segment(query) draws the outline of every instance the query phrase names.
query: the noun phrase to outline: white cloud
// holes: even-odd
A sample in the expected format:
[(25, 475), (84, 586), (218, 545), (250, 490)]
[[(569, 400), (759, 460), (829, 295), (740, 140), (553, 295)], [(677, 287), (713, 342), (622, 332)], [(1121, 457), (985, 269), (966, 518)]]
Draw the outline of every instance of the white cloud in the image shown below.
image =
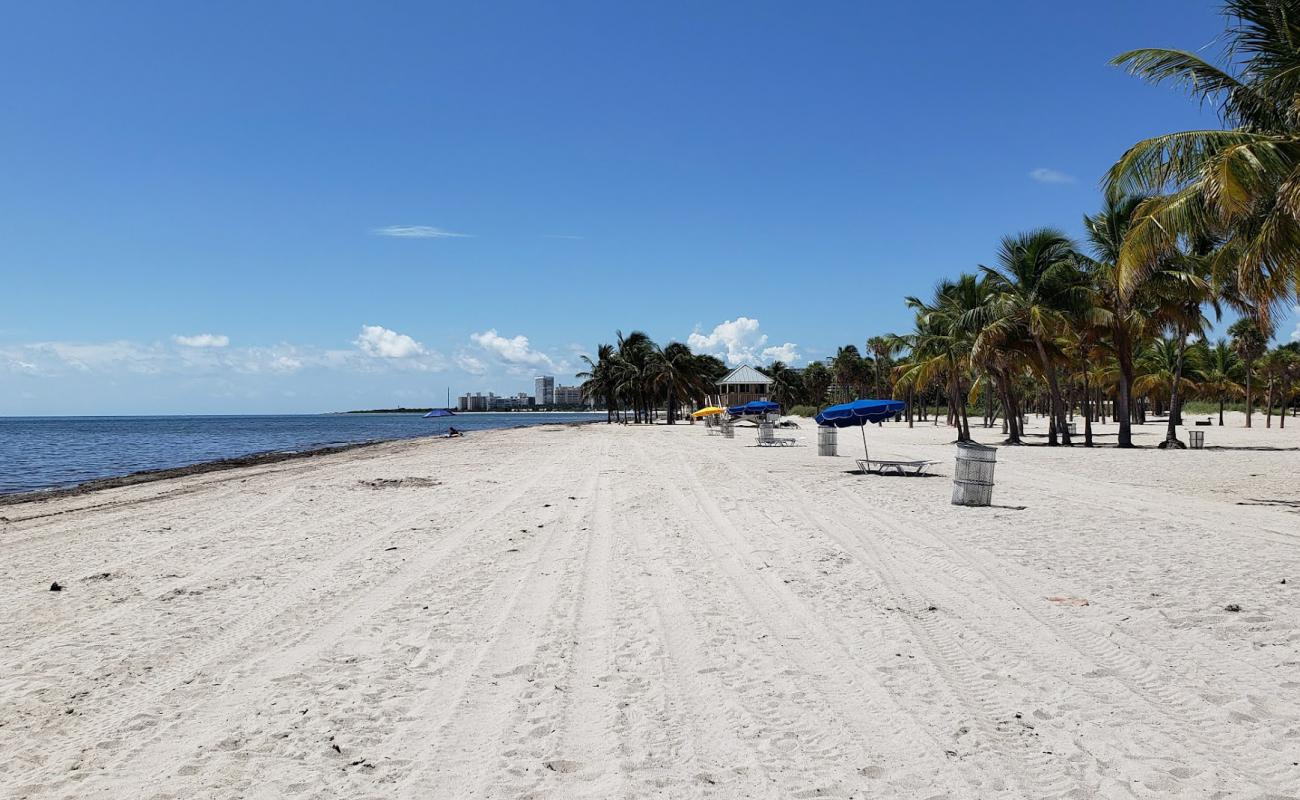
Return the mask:
[(485, 374), (488, 369), (487, 365), (481, 360), (469, 354), (462, 351), (456, 355), (455, 362), (463, 371), (480, 376)]
[(742, 316), (734, 320), (728, 320), (716, 326), (707, 334), (701, 333), (699, 327), (688, 336), (687, 343), (694, 351), (715, 355), (733, 365), (742, 363), (759, 364), (775, 360), (793, 363), (800, 359), (796, 344), (788, 342), (780, 345), (767, 346), (768, 336), (761, 332), (760, 321)]
[(494, 328), (484, 332), (471, 334), (470, 340), (498, 361), (516, 369), (516, 373), (526, 367), (559, 371), (556, 363), (546, 354), (531, 347), (528, 337), (520, 334), (510, 338), (500, 336)]
[(383, 236), (401, 238), (472, 238), (472, 235), (452, 232), (437, 227), (422, 225), (412, 225), (408, 226), (394, 225), (376, 229), (372, 233)]
[(1075, 182), (1075, 177), (1054, 169), (1043, 167), (1039, 167), (1029, 172), (1029, 177), (1033, 180), (1041, 183), (1050, 184), (1066, 184)]
[(270, 370), (277, 372), (293, 372), (302, 368), (303, 363), (300, 359), (290, 356), (277, 356), (270, 364)]
[(176, 335), (172, 337), (173, 341), (180, 345), (187, 347), (200, 348), (223, 348), (229, 345), (229, 338), (225, 335), (203, 333), (190, 336)]
[(17, 359), (10, 359), (8, 362), (10, 369), (15, 371), (33, 375), (37, 375), (41, 374), (40, 368), (34, 363)]
[(443, 370), (447, 359), (408, 336), (377, 326), (363, 326), (356, 349), (333, 350), (282, 343), (270, 346), (224, 347), (157, 343), (147, 344), (122, 340), (105, 342), (39, 342), (0, 346), (0, 371), (52, 378), (79, 373), (98, 376), (151, 375), (218, 376), (229, 375), (286, 375), (309, 369), (322, 369), (355, 373), (375, 373), (393, 370), (425, 372)]
[(800, 356), (794, 343), (785, 343), (779, 346), (767, 347), (762, 352), (763, 362), (781, 361), (790, 364), (798, 360)]
[(354, 343), (366, 355), (383, 358), (402, 359), (423, 355), (427, 352), (424, 347), (410, 336), (379, 326), (363, 325), (360, 334)]
[(41, 355), (60, 364), (82, 372), (113, 370), (123, 370), (136, 373), (153, 374), (161, 371), (168, 354), (159, 345), (144, 345), (122, 340), (109, 342), (97, 343), (44, 342), (27, 345), (28, 351), (39, 357), (32, 360), (39, 363)]
[(1292, 311), (1297, 320), (1296, 326), (1290, 335), (1290, 340), (1294, 342), (1300, 342), (1300, 305), (1293, 307)]

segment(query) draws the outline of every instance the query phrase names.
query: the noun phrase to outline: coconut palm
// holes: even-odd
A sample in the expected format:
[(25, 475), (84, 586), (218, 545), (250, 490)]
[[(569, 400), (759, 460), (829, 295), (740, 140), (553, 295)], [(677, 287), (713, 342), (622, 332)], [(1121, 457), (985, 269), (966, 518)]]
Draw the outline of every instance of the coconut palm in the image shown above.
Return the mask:
[(1053, 340), (1069, 328), (1071, 318), (1083, 314), (1091, 305), (1091, 293), (1070, 239), (1055, 229), (1043, 228), (1004, 238), (999, 249), (997, 267), (981, 266), (990, 296), (983, 307), (972, 315), (971, 323), (989, 335), (1006, 339), (1010, 331), (1017, 329), (1027, 332), (1038, 357), (1038, 366), (1048, 385), (1052, 425), (1049, 429), (1049, 445), (1064, 444), (1071, 444), (1057, 372), (1057, 355)]
[(654, 343), (643, 331), (633, 331), (625, 336), (621, 331), (616, 331), (617, 345), (613, 371), (617, 393), (633, 411), (634, 422), (652, 422), (651, 406), (652, 390), (656, 367), (653, 356)]
[(1234, 323), (1226, 330), (1231, 338), (1232, 346), (1242, 364), (1245, 376), (1244, 387), (1246, 410), (1246, 428), (1252, 427), (1253, 400), (1252, 375), (1256, 361), (1267, 351), (1268, 337), (1261, 328), (1257, 320), (1246, 315)]
[(1107, 336), (1102, 340), (1112, 352), (1117, 362), (1117, 382), (1114, 417), (1118, 425), (1117, 445), (1122, 448), (1132, 447), (1132, 385), (1135, 378), (1134, 349), (1145, 339), (1150, 313), (1150, 291), (1144, 291), (1146, 280), (1141, 284), (1122, 285), (1119, 264), (1124, 243), (1134, 220), (1135, 211), (1146, 198), (1140, 194), (1126, 197), (1108, 197), (1098, 214), (1083, 217), (1093, 257), (1082, 262), (1096, 293), (1095, 305), (1100, 324), (1104, 325)]
[[(1137, 360), (1138, 375), (1134, 384), (1134, 392), (1154, 399), (1159, 405), (1168, 407), (1170, 419), (1174, 418), (1178, 396), (1196, 392), (1200, 387), (1197, 380), (1200, 376), (1199, 364), (1196, 359), (1197, 349), (1187, 352), (1184, 343), (1176, 336), (1159, 338), (1141, 352)], [(1184, 447), (1180, 442), (1173, 447)]]
[(1279, 403), (1282, 423), (1284, 427), (1285, 412), (1290, 395), (1292, 382), (1297, 371), (1297, 364), (1300, 364), (1300, 357), (1290, 349), (1278, 348), (1267, 353), (1258, 360), (1259, 375), (1266, 381), (1266, 428), (1271, 428), (1274, 404)]
[(871, 354), (871, 363), (873, 375), (873, 397), (884, 398), (889, 392), (889, 377), (893, 364), (891, 359), (899, 353), (899, 344), (893, 337), (886, 335), (870, 337), (866, 342), (867, 351)]
[(650, 368), (651, 372), (650, 381), (655, 390), (664, 390), (667, 403), (667, 424), (675, 424), (681, 401), (701, 396), (708, 391), (702, 384), (704, 380), (698, 371), (699, 362), (688, 346), (679, 342), (672, 342), (663, 348), (651, 343)]
[(802, 376), (803, 392), (804, 399), (811, 405), (819, 408), (826, 402), (826, 396), (833, 381), (831, 370), (821, 361), (814, 361), (804, 368)]
[(1285, 354), (1285, 365), (1279, 389), (1280, 394), (1279, 401), (1279, 427), (1285, 428), (1286, 411), (1289, 407), (1292, 411), (1292, 416), (1295, 417), (1295, 402), (1300, 384), (1300, 341), (1293, 341), (1277, 347), (1278, 351)]
[(932, 299), (928, 302), (909, 296), (905, 303), (916, 312), (916, 328), (906, 341), (910, 354), (908, 366), (898, 377), (901, 385), (920, 392), (933, 383), (944, 384), (949, 405), (949, 419), (958, 429), (958, 441), (968, 441), (970, 437), (967, 407), (968, 389), (974, 378), (972, 354), (979, 330), (971, 324), (972, 316), (988, 302), (987, 282), (972, 274), (963, 274), (956, 280), (943, 280), (936, 287)]
[(800, 372), (779, 361), (774, 361), (772, 364), (759, 370), (773, 380), (772, 393), (772, 399), (783, 407), (788, 408), (799, 403), (803, 395), (803, 387)]
[(1181, 448), (1185, 446), (1177, 439), (1177, 426), (1182, 424), (1181, 408), (1185, 395), (1181, 390), (1181, 378), (1189, 345), (1195, 339), (1203, 340), (1209, 322), (1202, 311), (1203, 306), (1210, 305), (1219, 313), (1216, 290), (1211, 272), (1213, 242), (1203, 239), (1192, 243), (1187, 252), (1168, 258), (1166, 266), (1148, 277), (1157, 300), (1154, 308), (1153, 321), (1170, 332), (1177, 345), (1175, 369), (1175, 377), (1171, 385), (1170, 408), (1167, 424), (1166, 437), (1160, 445), (1161, 448)]
[(1173, 82), (1201, 102), (1217, 105), (1225, 130), (1199, 130), (1161, 135), (1136, 143), (1111, 167), (1104, 181), (1111, 196), (1139, 192), (1156, 194), (1142, 204), (1119, 261), (1121, 285), (1130, 289), (1182, 238), (1210, 233), (1224, 240), (1216, 259), (1233, 272), (1239, 295), (1255, 304), (1266, 319), (1270, 304), (1300, 288), (1300, 105), (1295, 102), (1300, 93), (1300, 4), (1294, 0), (1227, 0), (1222, 9), (1228, 20), (1224, 58), (1235, 70), (1222, 69), (1192, 52), (1161, 48), (1138, 49), (1121, 54), (1111, 62), (1153, 83)]
[(864, 362), (856, 346), (850, 344), (839, 348), (832, 361), (831, 367), (835, 382), (840, 390), (841, 402), (846, 402), (853, 399), (859, 392), (863, 383), (863, 377), (865, 373)]
[(575, 377), (584, 379), (580, 387), (584, 397), (604, 404), (607, 411), (607, 423), (612, 423), (617, 398), (616, 383), (613, 373), (615, 353), (614, 346), (607, 344), (600, 344), (597, 348), (597, 357), (594, 361), (587, 353), (580, 356), (581, 360), (587, 365), (587, 369), (577, 373)]
[(1219, 406), (1218, 423), (1221, 428), (1224, 423), (1224, 408), (1226, 401), (1230, 398), (1244, 395), (1244, 390), (1239, 381), (1243, 373), (1240, 359), (1225, 339), (1219, 339), (1212, 347), (1204, 344), (1198, 357), (1202, 365), (1201, 394), (1217, 401)]

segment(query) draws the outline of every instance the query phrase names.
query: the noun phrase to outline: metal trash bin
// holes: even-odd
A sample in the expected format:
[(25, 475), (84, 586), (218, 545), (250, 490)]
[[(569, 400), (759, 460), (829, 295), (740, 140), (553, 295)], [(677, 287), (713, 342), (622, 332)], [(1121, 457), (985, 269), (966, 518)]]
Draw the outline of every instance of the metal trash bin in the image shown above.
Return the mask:
[(997, 447), (973, 443), (959, 442), (953, 482), (952, 504), (967, 506), (987, 506), (991, 504)]
[(1190, 449), (1203, 449), (1204, 445), (1204, 439), (1205, 431), (1188, 430), (1189, 442)]
[(731, 420), (723, 420), (720, 424), (723, 437), (729, 439), (734, 439), (734, 426)]
[(837, 428), (829, 426), (819, 426), (818, 431), (818, 456), (837, 456)]
[(758, 436), (757, 440), (760, 445), (770, 445), (775, 443), (774, 428), (774, 424), (769, 421), (761, 421), (758, 426)]
[(1069, 435), (1073, 436), (1078, 435), (1077, 422), (1068, 422), (1067, 425)]

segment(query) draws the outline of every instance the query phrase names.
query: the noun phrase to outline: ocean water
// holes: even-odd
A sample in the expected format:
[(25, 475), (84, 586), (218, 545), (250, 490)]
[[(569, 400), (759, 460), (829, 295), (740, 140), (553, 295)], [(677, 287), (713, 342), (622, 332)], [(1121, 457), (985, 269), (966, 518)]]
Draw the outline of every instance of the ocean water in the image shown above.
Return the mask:
[(356, 442), (412, 438), (446, 433), (449, 425), (470, 433), (479, 430), (563, 422), (603, 419), (605, 414), (539, 413), (468, 414), (438, 419), (424, 419), (420, 414), (340, 414), (306, 415), (114, 417), (0, 417), (0, 493), (67, 487), (90, 480), (268, 452), (298, 451)]

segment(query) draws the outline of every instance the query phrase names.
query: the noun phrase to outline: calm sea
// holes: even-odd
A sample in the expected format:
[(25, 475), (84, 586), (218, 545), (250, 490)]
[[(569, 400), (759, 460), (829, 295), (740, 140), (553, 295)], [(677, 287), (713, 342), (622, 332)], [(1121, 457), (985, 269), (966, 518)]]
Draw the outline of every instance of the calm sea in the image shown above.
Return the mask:
[(346, 414), (308, 415), (119, 417), (0, 417), (0, 493), (72, 486), (93, 479), (120, 476), (140, 471), (170, 468), (258, 453), (296, 451), (364, 441), (404, 439), (445, 433), (449, 425), (467, 431), (605, 418), (602, 414), (494, 413), (458, 415), (451, 418), (425, 419), (419, 414)]

